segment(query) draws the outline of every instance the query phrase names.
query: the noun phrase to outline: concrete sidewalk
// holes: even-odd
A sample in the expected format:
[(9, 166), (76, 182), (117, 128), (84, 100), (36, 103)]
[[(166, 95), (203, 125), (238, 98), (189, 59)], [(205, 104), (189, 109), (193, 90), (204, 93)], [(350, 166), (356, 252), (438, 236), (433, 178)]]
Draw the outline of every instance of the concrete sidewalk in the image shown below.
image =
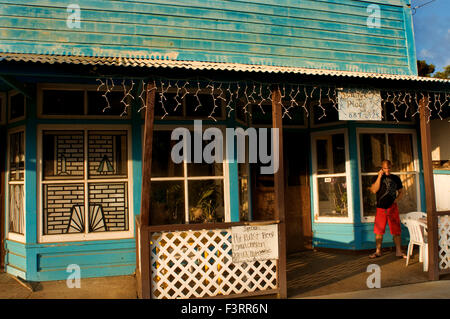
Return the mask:
[(439, 281), (434, 281), (383, 288), (375, 288), (358, 291), (325, 295), (305, 297), (303, 298), (293, 298), (296, 299), (450, 299), (450, 280), (443, 280)]

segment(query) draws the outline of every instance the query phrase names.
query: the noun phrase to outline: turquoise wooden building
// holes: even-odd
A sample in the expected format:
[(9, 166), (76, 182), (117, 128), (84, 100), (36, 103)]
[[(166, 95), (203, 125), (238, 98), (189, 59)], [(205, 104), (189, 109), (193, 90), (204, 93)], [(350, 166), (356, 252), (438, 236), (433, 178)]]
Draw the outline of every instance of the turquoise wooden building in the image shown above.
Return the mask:
[[(260, 174), (260, 164), (239, 163), (235, 161), (211, 164), (176, 164), (170, 161), (171, 131), (180, 126), (192, 129), (196, 118), (206, 127), (231, 128), (271, 127), (271, 89), (279, 90), (283, 104), (283, 121), (286, 241), (288, 253), (318, 247), (357, 250), (374, 248), (374, 202), (367, 190), (382, 158), (391, 159), (405, 186), (406, 194), (400, 206), (403, 213), (426, 210), (422, 146), (419, 129), (418, 106), (426, 100), (434, 118), (448, 116), (449, 81), (417, 77), (415, 45), (409, 0), (305, 0), (301, 1), (235, 0), (128, 1), (78, 0), (71, 3), (59, 0), (4, 0), (0, 8), (0, 88), (2, 251), (2, 261), (7, 272), (30, 281), (62, 280), (67, 278), (67, 265), (79, 264), (82, 277), (134, 274), (136, 268), (135, 219), (141, 208), (143, 131), (147, 84), (153, 84), (156, 92), (152, 166), (151, 223), (156, 225), (272, 219), (274, 206), (274, 176)], [(372, 105), (382, 113), (382, 120), (338, 120), (341, 94), (352, 90), (378, 92), (378, 104)], [(387, 231), (385, 246), (394, 244)], [(205, 214), (204, 198), (212, 203)]]

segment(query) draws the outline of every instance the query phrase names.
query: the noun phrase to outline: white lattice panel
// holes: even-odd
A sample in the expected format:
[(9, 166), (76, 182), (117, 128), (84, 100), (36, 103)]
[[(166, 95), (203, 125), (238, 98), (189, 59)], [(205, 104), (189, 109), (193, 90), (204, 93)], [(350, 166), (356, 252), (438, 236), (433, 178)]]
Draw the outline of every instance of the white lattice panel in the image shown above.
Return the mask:
[(446, 269), (450, 269), (450, 219), (449, 215), (439, 216), (439, 268), (442, 270)]
[(151, 240), (151, 252), (150, 260), (151, 274), (152, 298), (160, 299), (165, 298), (171, 299), (180, 298), (206, 298), (221, 295), (229, 295), (273, 289), (277, 289), (277, 260), (267, 260), (236, 264), (232, 263), (232, 242), (231, 229), (221, 229), (219, 230), (209, 230), (153, 233)]

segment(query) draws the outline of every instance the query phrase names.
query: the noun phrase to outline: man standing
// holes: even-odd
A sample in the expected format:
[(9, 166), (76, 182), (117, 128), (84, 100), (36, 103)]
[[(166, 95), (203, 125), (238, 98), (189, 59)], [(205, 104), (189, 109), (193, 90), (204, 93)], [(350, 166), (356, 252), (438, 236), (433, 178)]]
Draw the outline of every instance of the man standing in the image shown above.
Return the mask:
[(406, 256), (401, 249), (401, 231), (400, 220), (397, 202), (399, 201), (403, 194), (403, 186), (400, 178), (396, 175), (390, 173), (392, 164), (389, 160), (382, 160), (382, 166), (375, 181), (370, 188), (371, 192), (376, 194), (376, 199), (377, 203), (374, 230), (376, 237), (376, 252), (368, 257), (373, 258), (381, 257), (381, 247), (387, 221), (389, 224), (390, 231), (393, 236), (396, 247), (396, 256), (400, 258), (406, 258)]

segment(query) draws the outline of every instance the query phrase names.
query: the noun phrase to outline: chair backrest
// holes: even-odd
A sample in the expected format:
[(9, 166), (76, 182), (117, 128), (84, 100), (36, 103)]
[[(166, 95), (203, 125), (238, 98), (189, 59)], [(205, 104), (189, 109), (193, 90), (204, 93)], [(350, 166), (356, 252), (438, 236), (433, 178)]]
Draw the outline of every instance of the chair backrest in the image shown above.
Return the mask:
[(425, 228), (426, 225), (419, 221), (412, 219), (406, 219), (406, 225), (408, 229), (410, 236), (410, 241), (413, 242), (421, 244), (425, 244), (424, 236)]
[(427, 218), (427, 217), (426, 213), (422, 212), (409, 212), (411, 213), (402, 214), (400, 217), (402, 224), (404, 224), (406, 227), (406, 220), (411, 220), (409, 219), (416, 220), (417, 220), (421, 218)]

